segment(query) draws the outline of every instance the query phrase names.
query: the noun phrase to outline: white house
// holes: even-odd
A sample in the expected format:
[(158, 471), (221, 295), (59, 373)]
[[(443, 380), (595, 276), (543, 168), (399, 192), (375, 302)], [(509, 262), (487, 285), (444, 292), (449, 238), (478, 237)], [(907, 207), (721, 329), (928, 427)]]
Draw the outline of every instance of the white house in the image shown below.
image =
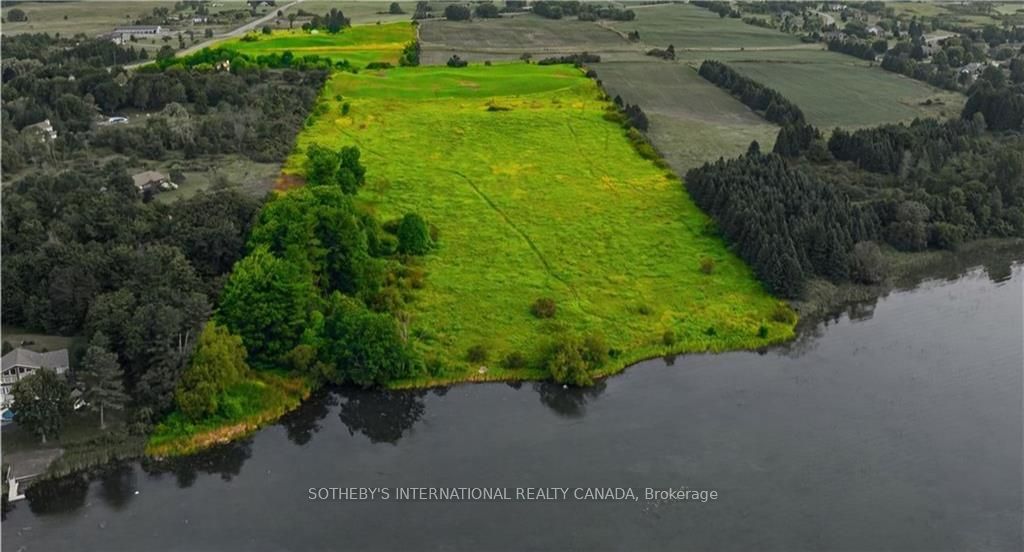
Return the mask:
[(11, 387), (18, 381), (42, 368), (48, 368), (54, 370), (57, 374), (65, 375), (69, 368), (69, 357), (67, 349), (63, 349), (42, 353), (20, 348), (16, 348), (2, 357), (2, 371), (0, 371), (0, 406), (6, 407), (10, 406), (11, 399), (10, 394)]
[(142, 25), (140, 26), (130, 26), (118, 27), (114, 29), (113, 33), (125, 36), (161, 35), (165, 30), (159, 25)]
[(22, 129), (22, 132), (29, 132), (37, 134), (41, 143), (45, 143), (56, 139), (58, 135), (48, 118), (40, 122), (27, 126)]

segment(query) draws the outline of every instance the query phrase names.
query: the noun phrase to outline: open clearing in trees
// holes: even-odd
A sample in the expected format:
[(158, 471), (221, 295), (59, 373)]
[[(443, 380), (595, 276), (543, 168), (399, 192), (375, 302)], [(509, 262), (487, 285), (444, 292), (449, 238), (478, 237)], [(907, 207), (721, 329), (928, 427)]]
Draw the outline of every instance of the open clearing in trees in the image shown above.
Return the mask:
[[(367, 184), (357, 196), (385, 221), (416, 211), (439, 229), (439, 246), (425, 258), (426, 286), (415, 294), (411, 335), (426, 357), (440, 360), (453, 371), (444, 380), (547, 377), (541, 370), (503, 370), (500, 360), (514, 351), (535, 359), (553, 334), (564, 331), (580, 335), (601, 333), (618, 353), (604, 371), (613, 372), (637, 360), (672, 352), (751, 348), (793, 337), (792, 322), (778, 322), (789, 312), (763, 290), (750, 271), (709, 229), (709, 220), (690, 200), (676, 177), (637, 155), (619, 126), (604, 119), (607, 104), (595, 83), (574, 67), (514, 63), (456, 69), (422, 67), (334, 74), (322, 94), (315, 121), (302, 132), (285, 171), (301, 174), (304, 149), (313, 142), (332, 147), (359, 145), (367, 171)], [(537, 319), (530, 307), (538, 298), (554, 298), (558, 311), (553, 319)], [(479, 344), (488, 350), (488, 361), (469, 363), (466, 350)], [(710, 275), (702, 271), (702, 258), (715, 263)]]

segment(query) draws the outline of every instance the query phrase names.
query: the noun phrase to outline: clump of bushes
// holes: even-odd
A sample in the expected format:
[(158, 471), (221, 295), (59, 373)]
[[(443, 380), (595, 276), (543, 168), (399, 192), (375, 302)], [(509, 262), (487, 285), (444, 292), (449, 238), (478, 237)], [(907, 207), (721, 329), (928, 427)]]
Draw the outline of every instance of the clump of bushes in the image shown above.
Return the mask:
[(582, 340), (574, 336), (564, 336), (556, 340), (551, 346), (546, 356), (545, 365), (554, 380), (559, 383), (581, 386), (589, 386), (593, 384), (592, 371), (600, 367), (607, 362), (609, 355), (609, 349), (602, 335), (596, 334), (586, 335)]
[(758, 337), (764, 339), (762, 338), (767, 338), (768, 334), (768, 328), (763, 324), (759, 327), (758, 332)]
[(714, 260), (708, 257), (703, 257), (700, 262), (700, 269), (702, 273), (709, 275), (713, 273), (715, 266)]
[(674, 46), (670, 44), (668, 48), (664, 49), (654, 48), (646, 52), (646, 55), (660, 58), (664, 60), (675, 60), (675, 51)]
[(666, 330), (662, 336), (662, 341), (663, 345), (667, 346), (671, 346), (675, 344), (677, 340), (677, 337), (674, 331), (670, 330)]
[(877, 284), (885, 278), (886, 272), (886, 266), (880, 247), (874, 242), (858, 242), (854, 246), (850, 259), (850, 275), (854, 281), (867, 284)]
[(467, 351), (467, 361), (474, 363), (481, 363), (486, 362), (489, 357), (489, 350), (485, 345), (481, 344), (471, 346)]
[(775, 322), (787, 324), (792, 324), (796, 322), (796, 314), (784, 303), (780, 302), (774, 307), (770, 318)]
[(456, 68), (460, 68), (468, 66), (468, 61), (464, 60), (456, 54), (451, 56), (447, 62), (448, 67)]
[(582, 52), (583, 53), (545, 58), (539, 61), (537, 65), (570, 64), (577, 66), (581, 66), (587, 63), (598, 63), (602, 60), (599, 55)]
[(507, 369), (520, 369), (525, 368), (528, 364), (526, 357), (521, 353), (516, 351), (508, 354), (502, 361), (502, 366)]
[(540, 298), (535, 301), (531, 307), (531, 312), (535, 317), (544, 319), (548, 318), (552, 318), (556, 315), (557, 307), (555, 301), (550, 298)]
[(402, 66), (418, 66), (420, 62), (420, 52), (421, 50), (419, 41), (413, 41), (406, 45), (399, 60), (399, 64)]
[(410, 255), (422, 255), (428, 253), (432, 246), (432, 240), (430, 234), (430, 230), (425, 220), (419, 215), (415, 213), (407, 213), (402, 219), (397, 229), (398, 247), (399, 253)]
[(381, 69), (389, 69), (394, 67), (390, 62), (378, 61), (374, 61), (376, 62), (371, 62), (366, 65), (366, 69), (370, 70)]

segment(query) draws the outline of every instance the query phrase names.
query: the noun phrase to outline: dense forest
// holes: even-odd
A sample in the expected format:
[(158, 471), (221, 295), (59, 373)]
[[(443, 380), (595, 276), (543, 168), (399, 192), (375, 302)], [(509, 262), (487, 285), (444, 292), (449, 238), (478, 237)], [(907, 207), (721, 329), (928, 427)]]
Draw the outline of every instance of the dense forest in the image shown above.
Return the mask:
[[(166, 204), (138, 190), (127, 169), (173, 156), (185, 160), (210, 159), (221, 153), (235, 153), (257, 161), (281, 162), (292, 149), (291, 140), (308, 115), (328, 73), (321, 70), (271, 69), (255, 66), (232, 67), (230, 71), (201, 71), (180, 67), (127, 71), (118, 64), (134, 58), (133, 50), (102, 40), (56, 38), (43, 35), (3, 36), (3, 167), (5, 174), (2, 256), (4, 322), (37, 332), (81, 337), (81, 345), (72, 351), (72, 363), (80, 369), (77, 378), (87, 394), (101, 388), (116, 391), (122, 385), (137, 420), (149, 423), (175, 405), (175, 389), (191, 358), (202, 329), (214, 311), (233, 266), (245, 255), (247, 240), (263, 201), (225, 181), (214, 181), (208, 190)], [(48, 136), (31, 127), (48, 119), (57, 136)], [(140, 121), (129, 124), (108, 124), (109, 116), (126, 115)]]
[[(762, 154), (755, 143), (742, 158), (714, 162), (688, 172), (685, 185), (699, 206), (713, 217), (721, 234), (753, 268), (769, 289), (788, 297), (799, 297), (809, 278), (875, 283), (885, 277), (880, 245), (903, 251), (918, 251), (930, 248), (952, 249), (969, 240), (990, 237), (1024, 237), (1024, 138), (1004, 130), (1020, 128), (1021, 93), (991, 71), (975, 84), (961, 118), (945, 121), (929, 119), (851, 131), (835, 129), (826, 143), (821, 132), (805, 123), (788, 124), (781, 129), (772, 154)], [(985, 124), (993, 116), (994, 125)]]
[[(320, 70), (270, 71), (263, 67), (238, 65), (230, 71), (189, 71), (177, 66), (166, 70), (126, 71), (116, 67), (97, 67), (70, 54), (43, 53), (29, 49), (31, 57), (24, 59), (5, 58), (3, 77), (3, 170), (11, 174), (29, 166), (67, 167), (77, 160), (92, 162), (98, 150), (153, 160), (163, 160), (169, 151), (176, 151), (186, 158), (219, 153), (239, 153), (259, 162), (281, 160), (288, 152), (291, 143), (280, 136), (294, 136), (310, 109), (328, 73)], [(144, 123), (128, 125), (106, 125), (107, 117), (137, 110), (146, 114)], [(39, 148), (40, 135), (27, 127), (48, 119), (58, 136)], [(36, 43), (38, 35), (21, 35), (13, 38), (3, 37), (5, 52), (9, 42), (17, 45), (15, 51), (21, 51), (24, 42)], [(43, 42), (59, 50), (63, 42), (45, 38)], [(39, 62), (38, 57), (46, 58), (48, 63)]]
[(145, 203), (120, 163), (113, 162), (94, 174), (73, 171), (22, 178), (4, 192), (3, 243), (3, 321), (47, 333), (85, 336), (91, 340), (102, 333), (123, 367), (126, 386), (135, 400), (158, 411), (168, 407), (177, 376), (187, 362), (196, 333), (210, 313), (223, 284), (224, 276), (240, 256), (260, 201), (231, 189), (213, 190), (169, 205), (156, 202)]
[(706, 60), (700, 66), (699, 75), (719, 87), (724, 89), (752, 109), (762, 113), (767, 120), (781, 125), (797, 123), (804, 121), (804, 116), (801, 110), (775, 90), (742, 75), (724, 63), (712, 60)]

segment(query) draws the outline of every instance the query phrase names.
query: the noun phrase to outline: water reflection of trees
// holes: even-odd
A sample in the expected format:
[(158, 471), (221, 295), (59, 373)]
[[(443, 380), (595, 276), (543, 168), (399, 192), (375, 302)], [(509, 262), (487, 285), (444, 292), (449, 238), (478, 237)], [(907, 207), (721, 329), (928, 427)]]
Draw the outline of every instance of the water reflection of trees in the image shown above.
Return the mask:
[(289, 439), (294, 443), (301, 446), (307, 444), (322, 427), (320, 422), (325, 419), (332, 407), (338, 404), (336, 396), (326, 390), (320, 390), (303, 403), (299, 408), (287, 414), (280, 420), (280, 424), (285, 428)]
[(225, 481), (229, 481), (240, 473), (243, 464), (252, 456), (252, 438), (225, 444), (185, 457), (156, 460), (143, 460), (142, 467), (149, 474), (153, 475), (172, 474), (175, 478), (179, 488), (189, 488), (196, 480), (199, 473), (211, 474), (217, 474)]
[(602, 380), (589, 387), (569, 387), (549, 382), (534, 382), (533, 389), (537, 392), (542, 403), (560, 416), (571, 418), (578, 418), (585, 415), (587, 404), (593, 401), (606, 390), (606, 383)]
[[(369, 438), (372, 443), (388, 443), (395, 444), (421, 419), (425, 412), (424, 398), (428, 392), (424, 390), (406, 391), (393, 391), (374, 389), (342, 388), (338, 392), (342, 399), (339, 416), (352, 435), (359, 433)], [(448, 390), (442, 388), (437, 394), (442, 394)]]
[(36, 515), (48, 515), (69, 512), (79, 509), (85, 504), (89, 488), (89, 479), (83, 474), (76, 474), (55, 479), (38, 481), (30, 485), (25, 492), (26, 500), (32, 513)]
[(137, 478), (135, 470), (132, 464), (123, 463), (107, 467), (99, 476), (100, 483), (99, 490), (99, 497), (114, 510), (119, 510), (125, 507), (132, 497), (137, 487)]

